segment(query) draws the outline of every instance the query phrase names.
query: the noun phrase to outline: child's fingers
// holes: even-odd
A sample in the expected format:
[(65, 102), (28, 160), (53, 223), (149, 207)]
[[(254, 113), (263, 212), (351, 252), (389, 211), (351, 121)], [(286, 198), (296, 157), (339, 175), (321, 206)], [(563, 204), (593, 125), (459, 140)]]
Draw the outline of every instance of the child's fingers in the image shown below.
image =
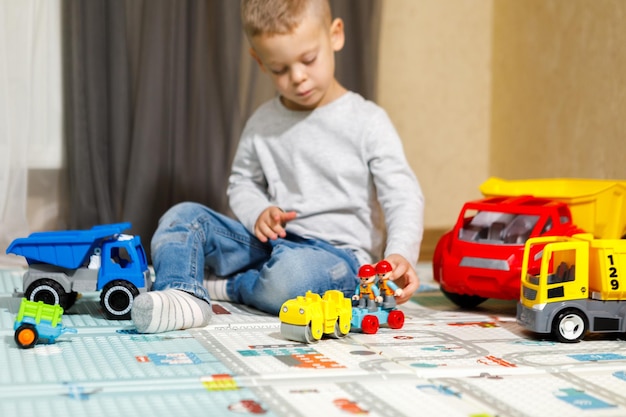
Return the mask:
[(282, 221), (284, 223), (285, 223), (294, 219), (297, 217), (297, 213), (294, 211), (290, 211), (288, 212), (283, 212)]
[(413, 269), (409, 268), (404, 276), (402, 277), (404, 281), (404, 285), (403, 289), (402, 294), (397, 300), (398, 303), (403, 303), (409, 300), (417, 290), (419, 286), (419, 279), (417, 275)]

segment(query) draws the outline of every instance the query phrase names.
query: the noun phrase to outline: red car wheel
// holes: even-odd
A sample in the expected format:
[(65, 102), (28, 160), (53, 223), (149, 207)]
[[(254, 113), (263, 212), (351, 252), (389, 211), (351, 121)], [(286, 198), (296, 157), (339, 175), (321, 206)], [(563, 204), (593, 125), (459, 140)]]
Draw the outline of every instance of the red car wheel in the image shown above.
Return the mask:
[(361, 327), (364, 334), (376, 334), (379, 328), (379, 321), (377, 317), (372, 315), (366, 315), (363, 319)]
[(403, 312), (399, 310), (394, 310), (389, 313), (388, 320), (388, 324), (390, 328), (394, 329), (398, 329), (402, 328), (404, 323), (405, 317)]

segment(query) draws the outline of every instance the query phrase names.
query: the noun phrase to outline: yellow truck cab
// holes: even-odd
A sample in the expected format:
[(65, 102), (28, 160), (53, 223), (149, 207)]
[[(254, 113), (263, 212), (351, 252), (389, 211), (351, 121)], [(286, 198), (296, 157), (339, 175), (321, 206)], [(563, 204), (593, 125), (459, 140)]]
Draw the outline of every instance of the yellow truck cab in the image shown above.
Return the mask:
[[(536, 333), (552, 334), (560, 342), (578, 342), (588, 332), (626, 332), (626, 240), (618, 239), (596, 239), (590, 234), (579, 234), (572, 237), (547, 237), (530, 239), (526, 242), (521, 276), (522, 282), (520, 298), (517, 310), (517, 320), (519, 324)], [(527, 269), (531, 259), (541, 259), (540, 270), (531, 271)]]

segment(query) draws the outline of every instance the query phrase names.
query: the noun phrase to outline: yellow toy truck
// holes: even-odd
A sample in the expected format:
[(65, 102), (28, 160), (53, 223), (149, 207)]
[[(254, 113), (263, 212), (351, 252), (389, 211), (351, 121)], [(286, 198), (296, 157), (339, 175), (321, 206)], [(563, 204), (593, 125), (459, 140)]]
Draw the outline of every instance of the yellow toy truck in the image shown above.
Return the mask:
[[(522, 288), (517, 310), (517, 323), (536, 333), (551, 334), (561, 342), (577, 342), (583, 338), (587, 332), (626, 332), (626, 240), (618, 239), (596, 239), (590, 234), (579, 234), (572, 237), (545, 237), (528, 239), (525, 246), (522, 270)], [(533, 259), (540, 260), (539, 270), (528, 270)]]
[(608, 239), (615, 239), (626, 238), (626, 180), (579, 179), (575, 178), (564, 178), (517, 180), (506, 180), (492, 176), (480, 186), (481, 193), (486, 197), (518, 196), (529, 195), (564, 202), (569, 206), (572, 216), (573, 223), (585, 231), (592, 234), (597, 238)]
[(323, 298), (318, 294), (309, 291), (303, 296), (288, 300), (282, 306), (279, 315), (281, 323), (281, 333), (286, 339), (308, 343), (318, 342), (324, 335), (334, 338), (341, 338), (349, 333), (351, 326), (352, 307), (350, 298), (345, 298), (342, 292), (337, 290), (330, 290), (325, 292)]

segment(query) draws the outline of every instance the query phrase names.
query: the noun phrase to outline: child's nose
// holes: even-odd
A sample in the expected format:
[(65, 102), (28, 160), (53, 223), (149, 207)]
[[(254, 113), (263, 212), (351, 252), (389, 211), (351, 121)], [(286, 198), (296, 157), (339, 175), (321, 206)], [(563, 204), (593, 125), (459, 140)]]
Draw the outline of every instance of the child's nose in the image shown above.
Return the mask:
[(291, 78), (293, 83), (295, 84), (299, 84), (305, 80), (306, 78), (306, 72), (304, 67), (299, 65), (298, 66), (294, 66), (291, 73)]

